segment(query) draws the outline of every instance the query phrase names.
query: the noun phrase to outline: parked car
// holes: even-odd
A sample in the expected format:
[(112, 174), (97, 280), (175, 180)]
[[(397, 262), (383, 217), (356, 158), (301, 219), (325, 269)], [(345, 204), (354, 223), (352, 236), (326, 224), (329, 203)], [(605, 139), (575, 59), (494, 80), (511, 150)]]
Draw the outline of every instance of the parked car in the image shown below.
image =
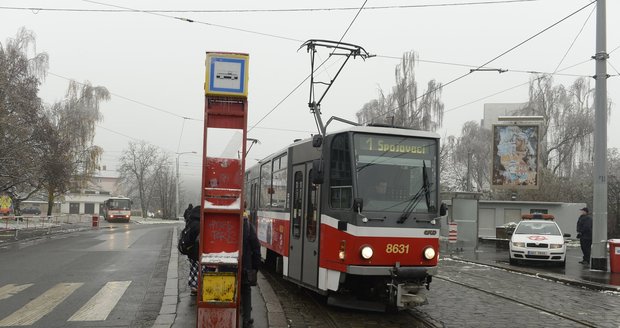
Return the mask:
[(33, 207), (29, 207), (31, 208), (25, 208), (21, 209), (21, 214), (24, 215), (39, 215), (41, 214), (41, 210), (39, 208)]
[(564, 238), (570, 236), (570, 234), (563, 234), (555, 221), (540, 219), (525, 219), (518, 223), (512, 235), (509, 246), (509, 259), (511, 266), (520, 261), (542, 261), (556, 264), (560, 266), (565, 266), (566, 260), (566, 244)]

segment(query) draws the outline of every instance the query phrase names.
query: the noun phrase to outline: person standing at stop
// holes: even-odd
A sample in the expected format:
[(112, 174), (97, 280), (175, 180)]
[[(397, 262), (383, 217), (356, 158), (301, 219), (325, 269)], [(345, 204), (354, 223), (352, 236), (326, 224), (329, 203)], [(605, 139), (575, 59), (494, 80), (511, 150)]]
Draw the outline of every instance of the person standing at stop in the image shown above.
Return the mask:
[[(188, 255), (187, 256), (190, 263), (190, 267), (188, 279), (188, 285), (190, 288), (190, 293), (192, 296), (197, 294), (198, 281), (199, 265), (198, 260), (199, 246), (197, 242), (195, 242)], [(199, 240), (200, 228), (200, 220), (201, 208), (200, 206), (196, 206), (189, 212), (188, 219), (186, 223), (189, 229), (188, 234), (188, 240), (195, 241)]]
[(251, 286), (256, 286), (257, 270), (260, 264), (260, 244), (254, 227), (249, 221), (247, 211), (244, 211), (243, 220), (243, 242), (242, 265), (241, 300), (241, 308), (243, 321), (242, 328), (252, 328), (254, 321), (251, 316), (252, 307), (251, 300)]
[(583, 255), (583, 259), (578, 263), (585, 264), (590, 264), (590, 259), (592, 240), (592, 219), (589, 213), (589, 208), (585, 207), (581, 209), (581, 214), (577, 222), (577, 238), (580, 239), (580, 244)]

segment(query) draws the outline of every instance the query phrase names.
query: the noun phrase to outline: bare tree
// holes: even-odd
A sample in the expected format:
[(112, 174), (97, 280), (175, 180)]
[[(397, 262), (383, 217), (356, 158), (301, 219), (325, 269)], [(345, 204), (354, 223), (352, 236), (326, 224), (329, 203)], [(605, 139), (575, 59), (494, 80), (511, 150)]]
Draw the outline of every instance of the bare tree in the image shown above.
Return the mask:
[(120, 159), (121, 163), (119, 171), (121, 180), (124, 185), (129, 186), (128, 190), (133, 186), (138, 193), (138, 197), (143, 217), (146, 217), (154, 190), (153, 186), (155, 179), (153, 178), (160, 167), (160, 151), (158, 147), (149, 144), (143, 141), (139, 142), (130, 142), (128, 149), (124, 150)]
[(391, 124), (415, 129), (433, 131), (441, 127), (443, 119), (444, 104), (441, 100), (442, 84), (433, 80), (427, 82), (427, 89), (420, 95), (415, 76), (415, 63), (417, 59), (417, 54), (413, 51), (404, 54), (400, 64), (395, 67), (395, 79), (396, 85), (392, 88), (392, 92), (386, 96), (381, 90), (379, 100), (372, 100), (363, 107), (357, 114), (358, 122), (361, 123), (384, 121), (388, 118), (392, 120)]
[(55, 197), (66, 192), (72, 188), (81, 189), (92, 178), (92, 174), (98, 169), (99, 158), (103, 149), (93, 144), (95, 133), (95, 124), (103, 119), (99, 111), (99, 103), (110, 98), (109, 93), (105, 87), (98, 86), (92, 87), (89, 82), (81, 83), (71, 81), (66, 94), (66, 101), (58, 102), (52, 105), (46, 112), (45, 119), (41, 128), (45, 133), (45, 139), (42, 151), (42, 178), (41, 182), (48, 192), (48, 215), (51, 215)]
[(170, 158), (164, 154), (159, 158), (158, 163), (153, 176), (153, 189), (154, 195), (153, 199), (157, 201), (157, 203), (161, 209), (163, 218), (176, 218), (175, 209), (175, 194), (176, 178)]

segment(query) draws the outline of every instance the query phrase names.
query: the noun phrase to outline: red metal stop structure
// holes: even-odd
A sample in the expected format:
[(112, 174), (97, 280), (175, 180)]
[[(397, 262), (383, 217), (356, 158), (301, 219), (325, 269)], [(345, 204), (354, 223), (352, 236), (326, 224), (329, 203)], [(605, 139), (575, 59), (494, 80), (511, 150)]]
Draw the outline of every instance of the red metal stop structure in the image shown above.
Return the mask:
[(206, 67), (202, 187), (201, 203), (202, 207), (199, 251), (199, 260), (200, 264), (197, 303), (197, 327), (239, 327), (240, 317), (239, 306), (240, 302), (242, 242), (243, 198), (243, 171), (245, 164), (247, 129), (247, 92), (249, 55), (236, 53), (207, 52)]

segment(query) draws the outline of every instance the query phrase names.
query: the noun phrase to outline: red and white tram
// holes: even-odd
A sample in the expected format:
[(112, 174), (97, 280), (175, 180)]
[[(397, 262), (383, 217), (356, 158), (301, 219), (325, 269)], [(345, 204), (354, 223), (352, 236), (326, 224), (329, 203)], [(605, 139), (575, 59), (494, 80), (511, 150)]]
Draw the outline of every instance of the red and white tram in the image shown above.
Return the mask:
[(372, 126), (356, 126), (344, 130), (296, 142), (285, 149), (268, 157), (245, 172), (245, 198), (263, 248), (265, 263), (280, 271), (286, 279), (328, 296), (328, 303), (347, 307), (366, 308), (370, 304), (402, 309), (426, 303), (426, 291), (437, 269), (439, 245), (439, 210), (438, 201), (439, 135), (431, 132)]

